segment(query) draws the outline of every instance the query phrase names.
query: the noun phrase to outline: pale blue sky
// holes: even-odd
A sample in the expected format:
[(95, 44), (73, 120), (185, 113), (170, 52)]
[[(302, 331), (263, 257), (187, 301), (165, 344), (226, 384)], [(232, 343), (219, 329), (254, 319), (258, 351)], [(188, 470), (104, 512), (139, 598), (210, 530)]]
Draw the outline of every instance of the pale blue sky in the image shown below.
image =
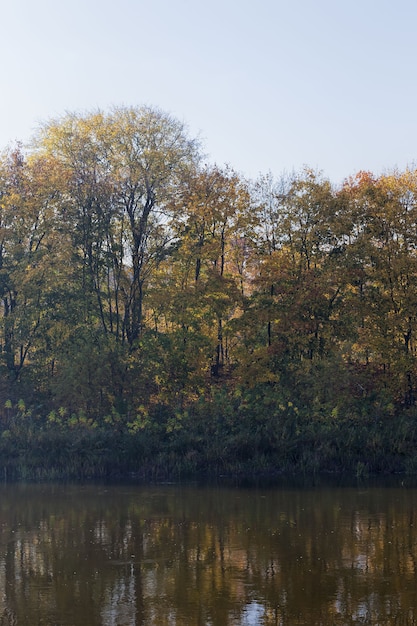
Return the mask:
[(155, 105), (185, 122), (193, 135), (200, 132), (210, 161), (230, 165), (243, 174), (253, 178), (270, 170), (276, 176), (305, 165), (320, 169), (335, 183), (363, 168), (378, 173), (397, 167), (403, 169), (417, 161), (417, 2), (413, 0), (209, 0), (0, 0), (1, 37), (0, 148), (15, 140), (27, 141), (39, 122), (72, 111), (86, 111), (118, 105)]

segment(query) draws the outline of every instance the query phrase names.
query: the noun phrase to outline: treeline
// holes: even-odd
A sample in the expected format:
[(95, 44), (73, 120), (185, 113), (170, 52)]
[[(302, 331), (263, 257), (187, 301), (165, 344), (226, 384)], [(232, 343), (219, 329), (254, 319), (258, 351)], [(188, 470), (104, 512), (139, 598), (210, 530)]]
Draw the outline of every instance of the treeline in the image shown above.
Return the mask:
[(43, 126), (29, 147), (6, 149), (0, 159), (0, 405), (2, 465), (18, 473), (48, 471), (92, 474), (113, 471), (219, 471), (288, 469), (378, 471), (414, 471), (417, 467), (416, 446), (417, 172), (410, 170), (378, 176), (362, 172), (337, 188), (317, 172), (308, 169), (276, 178), (270, 174), (249, 182), (230, 168), (204, 163), (201, 149), (181, 122), (158, 110), (144, 107), (66, 116)]

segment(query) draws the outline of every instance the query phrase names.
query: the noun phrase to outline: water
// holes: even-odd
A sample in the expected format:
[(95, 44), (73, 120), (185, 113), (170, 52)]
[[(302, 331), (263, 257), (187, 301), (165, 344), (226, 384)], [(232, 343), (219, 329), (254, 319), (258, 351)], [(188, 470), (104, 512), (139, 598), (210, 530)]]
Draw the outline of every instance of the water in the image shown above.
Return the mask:
[(406, 625), (417, 624), (417, 490), (413, 487), (293, 487), (283, 484), (265, 488), (246, 488), (164, 485), (159, 486), (117, 485), (0, 485), (0, 625), (45, 626), (221, 625), (335, 625), (339, 624)]

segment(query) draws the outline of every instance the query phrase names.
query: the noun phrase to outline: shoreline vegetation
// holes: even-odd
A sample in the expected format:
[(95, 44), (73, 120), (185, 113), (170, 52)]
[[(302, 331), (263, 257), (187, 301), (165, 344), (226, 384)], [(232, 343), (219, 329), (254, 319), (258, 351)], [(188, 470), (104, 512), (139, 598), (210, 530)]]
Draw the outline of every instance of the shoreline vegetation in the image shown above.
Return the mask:
[(121, 108), (87, 114), (70, 114), (44, 124), (29, 146), (8, 147), (0, 156), (0, 470), (6, 479), (94, 478), (133, 475), (153, 480), (195, 476), (348, 473), (361, 477), (371, 474), (417, 473), (417, 169), (375, 175), (362, 171), (336, 187), (319, 172), (307, 169), (277, 178), (270, 173), (248, 181), (232, 169), (205, 163), (201, 147), (181, 122), (156, 108)]
[(222, 391), (216, 392), (210, 401), (199, 402), (192, 412), (173, 415), (168, 407), (160, 407), (159, 414), (149, 415), (149, 425), (139, 429), (122, 423), (100, 426), (82, 417), (44, 422), (40, 416), (34, 417), (26, 412), (22, 402), (1, 434), (0, 445), (1, 472), (4, 480), (94, 479), (135, 477), (142, 480), (156, 481), (201, 478), (235, 477), (270, 478), (287, 475), (345, 474), (363, 478), (373, 475), (403, 474), (416, 475), (416, 411), (407, 409), (396, 415), (371, 406), (361, 406), (362, 415), (355, 414), (351, 406), (349, 414), (337, 418), (311, 415), (307, 406), (303, 412), (293, 405), (285, 410), (273, 406), (267, 398), (273, 391), (260, 390), (259, 402), (245, 404), (245, 398), (236, 404)]
[[(415, 412), (407, 412), (396, 418), (396, 426), (392, 426), (393, 414), (343, 418), (330, 425), (324, 419), (319, 421), (307, 413), (299, 416), (302, 429), (294, 433), (293, 415), (281, 413), (279, 423), (269, 414), (270, 404), (243, 413), (237, 408), (233, 418), (225, 415), (224, 397), (222, 401), (219, 406), (216, 399), (204, 406), (200, 405), (198, 412), (182, 416), (182, 426), (173, 430), (167, 425), (168, 412), (163, 416), (152, 418), (152, 426), (136, 432), (121, 428), (102, 428), (81, 422), (70, 425), (42, 425), (39, 418), (27, 417), (14, 419), (9, 429), (3, 430), (0, 442), (0, 457), (4, 480), (94, 479), (135, 477), (139, 479), (154, 481), (198, 478), (239, 477), (273, 478), (282, 475), (346, 474), (362, 478), (377, 474), (416, 474)], [(201, 419), (207, 420), (205, 428), (201, 427)], [(289, 431), (282, 437), (283, 429)]]

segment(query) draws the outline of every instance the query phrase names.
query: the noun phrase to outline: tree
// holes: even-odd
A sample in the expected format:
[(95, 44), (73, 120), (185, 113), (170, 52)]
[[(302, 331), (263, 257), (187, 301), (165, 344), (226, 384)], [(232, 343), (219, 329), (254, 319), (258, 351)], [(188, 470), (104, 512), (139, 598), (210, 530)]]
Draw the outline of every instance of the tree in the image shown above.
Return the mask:
[(15, 380), (19, 378), (30, 353), (32, 370), (37, 368), (36, 355), (52, 322), (54, 309), (49, 306), (51, 297), (68, 269), (68, 256), (64, 262), (57, 259), (64, 256), (65, 242), (60, 239), (56, 225), (57, 207), (59, 203), (61, 173), (49, 159), (33, 156), (25, 157), (21, 149), (17, 148), (3, 155), (0, 176), (1, 193), (0, 222), (0, 294), (2, 306), (3, 353), (8, 375)]
[(238, 285), (242, 280), (242, 274), (238, 276), (239, 266), (242, 271), (241, 244), (248, 226), (249, 204), (249, 195), (245, 181), (229, 168), (220, 169), (216, 166), (207, 166), (189, 173), (175, 202), (182, 207), (183, 219), (179, 224), (179, 245), (176, 257), (178, 270), (182, 273), (181, 284), (186, 288), (201, 311), (207, 311), (207, 318), (211, 327), (214, 319), (217, 332), (211, 372), (217, 376), (229, 357), (225, 323), (237, 314), (241, 300)]
[[(198, 147), (196, 141), (189, 138), (182, 123), (157, 109), (143, 107), (114, 109), (109, 115), (101, 112), (85, 116), (71, 115), (46, 125), (41, 132), (38, 142), (39, 150), (57, 159), (70, 173), (68, 191), (69, 202), (65, 210), (75, 247), (78, 252), (86, 303), (90, 303), (86, 314), (98, 315), (105, 332), (114, 334), (121, 342), (127, 342), (131, 350), (137, 347), (143, 324), (143, 306), (146, 283), (154, 270), (169, 250), (172, 234), (169, 228), (169, 200), (187, 168), (198, 159)], [(94, 294), (94, 306), (88, 294)]]
[(417, 181), (415, 172), (407, 171), (401, 174), (394, 173), (376, 178), (366, 173), (361, 173), (346, 183), (340, 194), (345, 200), (346, 216), (350, 221), (350, 230), (345, 236), (347, 244), (346, 265), (349, 271), (352, 288), (349, 299), (350, 308), (358, 313), (356, 341), (351, 345), (350, 359), (365, 366), (374, 373), (374, 389), (377, 381), (396, 398), (401, 398), (408, 403), (415, 403), (416, 355), (415, 334), (416, 330), (417, 242), (416, 238), (417, 214)]

